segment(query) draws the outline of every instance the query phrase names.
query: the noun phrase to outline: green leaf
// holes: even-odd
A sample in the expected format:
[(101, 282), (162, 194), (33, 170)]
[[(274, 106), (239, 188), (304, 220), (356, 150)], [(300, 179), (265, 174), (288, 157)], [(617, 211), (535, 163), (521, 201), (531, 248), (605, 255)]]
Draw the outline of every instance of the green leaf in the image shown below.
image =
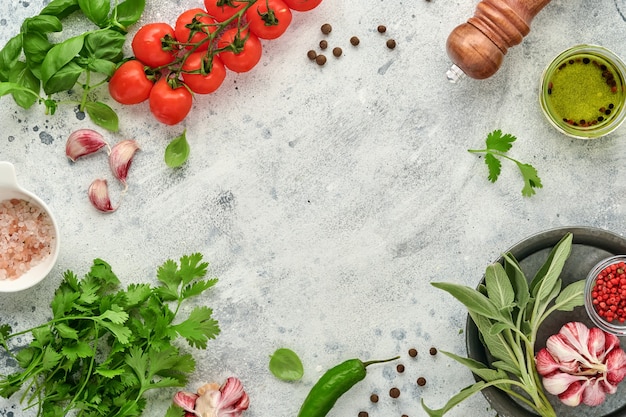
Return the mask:
[(119, 307), (115, 310), (107, 310), (97, 317), (101, 320), (107, 320), (112, 323), (119, 324), (123, 324), (127, 321), (129, 317), (128, 313), (124, 311), (120, 311)]
[(178, 324), (173, 326), (174, 330), (181, 336), (186, 339), (189, 344), (193, 347), (205, 349), (208, 340), (213, 339), (219, 334), (220, 330), (217, 321), (212, 318), (212, 309), (205, 306), (194, 308), (186, 320)]
[(505, 271), (510, 280), (514, 290), (517, 307), (522, 311), (526, 308), (530, 299), (530, 294), (528, 284), (528, 280), (521, 268), (518, 262), (510, 252), (503, 255)]
[(123, 48), (126, 38), (123, 34), (111, 29), (90, 32), (85, 39), (85, 47), (89, 57), (110, 61), (113, 63), (117, 62), (123, 53)]
[(295, 352), (286, 348), (279, 348), (270, 356), (269, 367), (270, 372), (277, 378), (284, 381), (298, 381), (304, 376), (304, 369), (301, 360)]
[(139, 20), (145, 8), (145, 0), (127, 0), (118, 4), (114, 9), (112, 13), (115, 19), (122, 27), (127, 28)]
[(61, 32), (63, 29), (62, 23), (58, 17), (50, 15), (41, 14), (33, 17), (26, 18), (22, 24), (21, 30), (23, 34), (34, 32), (40, 34), (44, 34), (56, 32)]
[(516, 137), (510, 134), (505, 134), (503, 135), (501, 130), (496, 130), (488, 134), (486, 141), (486, 145), (487, 149), (492, 150), (498, 151), (504, 153), (508, 152), (512, 148), (512, 144), (516, 139)]
[(495, 305), (500, 310), (510, 309), (514, 306), (515, 294), (511, 282), (503, 266), (499, 263), (495, 263), (488, 266), (485, 273), (485, 281), (488, 294), (488, 297)]
[(524, 164), (517, 162), (517, 166), (518, 166), (522, 174), (524, 181), (525, 185), (522, 190), (522, 196), (529, 197), (535, 194), (535, 188), (543, 188), (542, 184), (536, 169), (530, 164)]
[(573, 237), (572, 233), (567, 233), (555, 246), (551, 251), (547, 259), (533, 279), (530, 285), (530, 290), (535, 299), (539, 302), (547, 297), (551, 294), (558, 279), (562, 271), (563, 267), (571, 252)]
[(485, 156), (485, 162), (488, 168), (489, 175), (488, 176), (488, 180), (492, 182), (496, 182), (501, 172), (501, 163), (492, 153), (487, 153)]
[(484, 364), (473, 359), (461, 357), (450, 352), (440, 351), (445, 355), (455, 360), (471, 370), (475, 375), (488, 382), (501, 379), (507, 379), (508, 377), (504, 371), (490, 368)]
[(55, 329), (58, 333), (61, 338), (68, 339), (78, 340), (78, 332), (74, 329), (64, 323), (57, 323), (54, 327)]
[(184, 417), (186, 412), (180, 407), (174, 404), (171, 404), (169, 408), (168, 408), (164, 417)]
[(490, 320), (483, 316), (470, 312), (469, 314), (473, 321), (476, 325), (481, 335), (482, 341), (487, 348), (490, 354), (495, 358), (499, 359), (514, 368), (520, 368), (515, 359), (515, 356), (507, 342), (500, 333), (492, 333), (493, 324)]
[(468, 310), (494, 320), (505, 320), (505, 318), (495, 304), (487, 297), (476, 290), (468, 287), (453, 283), (439, 282), (433, 282), (432, 285), (449, 293), (459, 301), (466, 306)]
[(208, 263), (202, 261), (202, 255), (199, 253), (194, 253), (194, 254), (181, 257), (180, 262), (180, 273), (182, 280), (182, 284), (187, 284), (191, 282), (196, 279), (201, 278), (205, 276), (207, 272)]
[(446, 404), (443, 408), (434, 410), (427, 407), (422, 397), (421, 402), (423, 408), (427, 413), (431, 417), (441, 417), (450, 410), (457, 405), (466, 399), (478, 392), (487, 387), (486, 382), (480, 381), (470, 386), (465, 388), (451, 398)]
[(190, 152), (190, 148), (186, 138), (186, 129), (182, 134), (171, 141), (166, 148), (164, 157), (166, 165), (171, 168), (175, 168), (180, 166), (184, 164), (187, 160)]
[(584, 280), (580, 280), (570, 284), (563, 289), (555, 301), (555, 306), (557, 310), (564, 311), (572, 311), (576, 307), (584, 305), (585, 296), (584, 291), (586, 282)]
[(186, 286), (185, 287), (182, 292), (182, 298), (187, 299), (202, 294), (204, 291), (213, 286), (217, 283), (217, 279), (212, 279), (204, 281), (204, 280), (194, 282)]
[(38, 78), (34, 76), (30, 69), (29, 69), (25, 63), (18, 61), (11, 72), (9, 81), (18, 84), (29, 91), (17, 91), (12, 94), (15, 101), (20, 107), (27, 109), (37, 102), (40, 88), (40, 83)]
[(48, 15), (55, 16), (60, 19), (68, 16), (75, 11), (79, 10), (78, 0), (53, 0), (39, 13), (43, 15)]
[(22, 50), (22, 35), (18, 34), (9, 40), (5, 46), (0, 51), (0, 81), (5, 82), (9, 80), (9, 75), (13, 67), (17, 62), (21, 54)]
[[(50, 95), (56, 93), (69, 90), (73, 88), (81, 74), (83, 73), (84, 69), (74, 62), (70, 62), (66, 65), (59, 69), (49, 77), (43, 87), (46, 94)], [(45, 66), (45, 58), (41, 68), (42, 76)]]
[(82, 341), (78, 341), (73, 344), (65, 344), (62, 348), (62, 354), (72, 360), (76, 360), (78, 358), (84, 358), (91, 357), (95, 354), (93, 350), (88, 343)]
[(46, 35), (34, 32), (36, 33), (27, 33), (23, 35), (23, 47), (26, 60), (30, 67), (32, 67), (36, 64), (41, 64), (44, 60), (48, 52), (53, 46), (49, 41)]
[(110, 0), (78, 0), (78, 3), (81, 9), (85, 16), (95, 24), (100, 27), (106, 26), (108, 16), (110, 8)]
[(45, 371), (53, 369), (62, 359), (62, 355), (55, 350), (50, 344), (45, 348), (41, 363), (41, 369)]
[(117, 132), (119, 129), (119, 120), (117, 115), (113, 109), (107, 105), (101, 102), (90, 102), (85, 103), (85, 109), (90, 118), (95, 124), (112, 132)]
[(68, 39), (52, 47), (48, 52), (42, 64), (42, 81), (45, 87), (49, 80), (59, 71), (76, 57), (83, 47), (84, 43), (85, 34), (82, 34)]

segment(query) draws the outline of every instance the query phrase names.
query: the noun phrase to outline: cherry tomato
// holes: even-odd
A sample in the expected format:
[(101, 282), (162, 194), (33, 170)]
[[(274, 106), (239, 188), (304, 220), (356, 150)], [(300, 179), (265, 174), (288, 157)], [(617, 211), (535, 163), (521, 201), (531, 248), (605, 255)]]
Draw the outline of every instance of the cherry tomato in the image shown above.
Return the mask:
[(284, 0), (291, 9), (297, 11), (307, 11), (311, 10), (319, 5), (323, 0)]
[(213, 17), (217, 22), (223, 22), (227, 20), (236, 14), (240, 10), (246, 6), (248, 2), (246, 1), (243, 2), (235, 0), (204, 0), (205, 7), (209, 15)]
[(251, 70), (260, 60), (262, 53), (262, 46), (258, 37), (254, 34), (246, 30), (239, 32), (239, 29), (235, 27), (224, 31), (218, 42), (219, 49), (232, 45), (235, 51), (231, 50), (225, 50), (219, 53), (219, 56), (226, 67), (231, 70), (239, 73)]
[(136, 58), (147, 65), (154, 68), (166, 65), (172, 62), (175, 58), (175, 51), (170, 47), (165, 44), (165, 40), (170, 39), (175, 39), (174, 29), (168, 23), (150, 23), (141, 27), (135, 35), (132, 41), (132, 49)]
[(258, 0), (245, 13), (246, 19), (249, 25), (248, 27), (252, 33), (256, 34), (259, 38), (266, 39), (274, 39), (279, 37), (286, 31), (292, 20), (292, 13), (290, 9), (283, 0)]
[(111, 97), (120, 103), (128, 105), (140, 103), (146, 100), (149, 96), (154, 84), (146, 75), (144, 71), (144, 64), (137, 60), (130, 60), (123, 63), (114, 73), (109, 82), (108, 86)]
[[(197, 44), (208, 37), (208, 33), (214, 33), (217, 29), (216, 22), (214, 19), (207, 15), (206, 11), (199, 8), (195, 8), (183, 12), (177, 19), (175, 26), (175, 36), (177, 40), (182, 43), (188, 43)], [(207, 50), (209, 45), (208, 41), (200, 45), (196, 50), (198, 51)], [(190, 50), (193, 45), (189, 45), (185, 47)], [(191, 36), (192, 27), (195, 33)]]
[[(182, 77), (184, 82), (194, 93), (203, 94), (207, 94), (217, 90), (224, 80), (226, 75), (226, 70), (223, 63), (218, 56), (213, 56), (211, 62), (207, 62), (207, 55), (202, 52), (192, 52), (182, 66)], [(188, 73), (184, 71), (197, 71), (199, 70), (204, 73)], [(211, 68), (205, 68), (210, 64)]]
[(191, 109), (192, 105), (192, 93), (184, 86), (173, 88), (168, 83), (167, 77), (163, 77), (157, 81), (152, 90), (149, 99), (150, 109), (154, 117), (160, 122), (169, 125), (174, 125), (182, 121), (187, 115)]

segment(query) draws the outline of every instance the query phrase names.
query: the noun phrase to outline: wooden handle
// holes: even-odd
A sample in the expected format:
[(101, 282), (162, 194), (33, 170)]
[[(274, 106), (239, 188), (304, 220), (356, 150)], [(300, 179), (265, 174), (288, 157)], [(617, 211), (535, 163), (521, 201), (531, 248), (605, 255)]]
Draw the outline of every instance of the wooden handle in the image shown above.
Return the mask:
[(488, 78), (498, 70), (507, 51), (511, 47), (520, 43), (529, 32), (531, 21), (536, 15), (551, 0), (482, 0), (477, 6), (474, 16), (465, 23), (455, 28), (448, 38), (446, 46), (447, 52), (452, 61), (467, 75), (473, 78), (480, 79)]

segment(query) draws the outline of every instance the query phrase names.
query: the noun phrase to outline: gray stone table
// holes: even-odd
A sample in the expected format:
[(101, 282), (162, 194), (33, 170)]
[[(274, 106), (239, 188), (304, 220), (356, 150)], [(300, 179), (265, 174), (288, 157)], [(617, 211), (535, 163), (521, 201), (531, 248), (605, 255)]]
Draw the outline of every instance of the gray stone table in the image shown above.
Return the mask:
[[(591, 226), (624, 234), (626, 182), (626, 127), (593, 142), (571, 139), (553, 130), (540, 111), (538, 93), (541, 72), (560, 51), (579, 43), (600, 44), (626, 57), (626, 0), (553, 0), (534, 20), (530, 34), (507, 54), (500, 72), (485, 81), (467, 79), (453, 85), (444, 76), (450, 64), (444, 48), (449, 32), (473, 14), (476, 0), (324, 0), (316, 10), (296, 14), (287, 33), (277, 40), (263, 42), (263, 56), (258, 66), (244, 74), (229, 73), (220, 90), (208, 96), (196, 96), (190, 116), (178, 126), (164, 126), (151, 117), (147, 103), (129, 107), (115, 103), (104, 88), (93, 93), (119, 112), (120, 132), (107, 133), (70, 105), (61, 105), (55, 115), (45, 115), (42, 105), (24, 111), (9, 97), (0, 98), (0, 158), (15, 165), (20, 184), (45, 200), (56, 215), (62, 235), (60, 258), (50, 277), (33, 289), (0, 297), (0, 321), (22, 330), (50, 318), (49, 302), (65, 270), (85, 274), (95, 257), (107, 260), (124, 283), (155, 282), (155, 269), (165, 260), (196, 252), (202, 253), (219, 283), (200, 302), (212, 308), (223, 332), (203, 351), (190, 350), (199, 363), (188, 390), (208, 381), (220, 382), (230, 375), (239, 376), (251, 398), (249, 417), (294, 417), (310, 387), (326, 369), (349, 358), (373, 359), (401, 355), (406, 371), (398, 374), (393, 363), (370, 368), (367, 379), (339, 401), (330, 415), (352, 417), (365, 410), (372, 416), (426, 416), (419, 399), (436, 408), (474, 380), (470, 372), (444, 355), (429, 356), (431, 346), (465, 356), (465, 308), (447, 294), (429, 285), (434, 281), (449, 281), (476, 286), (486, 266), (508, 248), (535, 233), (561, 226)], [(87, 200), (87, 186), (97, 177), (109, 178), (114, 204), (121, 194), (102, 155), (71, 163), (64, 154), (67, 135), (80, 128), (95, 128), (111, 143), (135, 138), (141, 146), (129, 171), (129, 187), (116, 213), (98, 213)], [(466, 151), (483, 146), (486, 135), (497, 128), (518, 136), (510, 155), (536, 167), (544, 185), (530, 198), (521, 196), (522, 180), (514, 164), (504, 160), (499, 181), (489, 183), (484, 159)], [(22, 20), (38, 13), (48, 0), (10, 0), (0, 4), (0, 45), (18, 33)], [(268, 355), (281, 346), (298, 352), (305, 367), (305, 377), (297, 383), (280, 382), (268, 372)], [(130, 28), (129, 40), (142, 23), (164, 21), (171, 24), (186, 7), (202, 7), (202, 1), (148, 0), (141, 22)], [(185, 166), (172, 170), (163, 163), (166, 143), (186, 129), (192, 152)], [(496, 414), (479, 394), (449, 412), (448, 416), (492, 416)], [(0, 417), (34, 416), (34, 410), (21, 411), (17, 397), (0, 401)], [(174, 390), (152, 396), (146, 415), (163, 415)], [(327, 64), (320, 67), (306, 57), (325, 38), (329, 44)], [(71, 15), (66, 27), (80, 27), (84, 22)], [(388, 396), (391, 386), (403, 392), (397, 400)], [(333, 32), (323, 36), (320, 25), (330, 22)], [(5, 357), (0, 366), (6, 373), (14, 364)], [(329, 52), (336, 45), (344, 51), (338, 59)], [(381, 395), (379, 404), (369, 402), (372, 391)], [(409, 348), (419, 349), (417, 360), (407, 356)], [(396, 40), (395, 50), (386, 48), (387, 38)], [(414, 382), (420, 375), (428, 381), (422, 388)], [(348, 39), (357, 35), (361, 43), (354, 48)], [(375, 29), (382, 24), (388, 28), (383, 35)]]

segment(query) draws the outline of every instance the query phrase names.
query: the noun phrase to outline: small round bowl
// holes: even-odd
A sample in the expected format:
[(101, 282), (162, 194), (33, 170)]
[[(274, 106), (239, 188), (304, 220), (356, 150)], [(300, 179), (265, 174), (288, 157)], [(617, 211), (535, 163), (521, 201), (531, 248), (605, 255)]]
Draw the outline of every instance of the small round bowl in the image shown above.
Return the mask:
[(599, 314), (593, 303), (594, 296), (592, 295), (599, 273), (606, 268), (621, 263), (626, 263), (626, 255), (617, 255), (605, 259), (596, 264), (589, 273), (586, 279), (585, 292), (585, 308), (589, 317), (594, 324), (601, 329), (617, 336), (626, 336), (626, 322), (620, 323), (617, 319), (610, 322), (601, 316)]
[(550, 124), (562, 133), (571, 137), (582, 139), (592, 139), (604, 136), (612, 132), (620, 126), (626, 117), (626, 66), (618, 56), (604, 47), (593, 45), (577, 45), (562, 52), (549, 64), (542, 74), (540, 92), (540, 103), (542, 111)]
[(14, 166), (10, 163), (0, 161), (0, 202), (11, 199), (20, 199), (28, 202), (32, 205), (36, 205), (44, 211), (50, 219), (52, 224), (54, 236), (51, 242), (50, 254), (43, 259), (19, 277), (14, 279), (6, 279), (0, 280), (0, 291), (5, 293), (21, 291), (31, 287), (43, 280), (51, 271), (57, 260), (59, 252), (59, 231), (57, 223), (53, 215), (47, 205), (37, 196), (19, 186), (16, 178)]

